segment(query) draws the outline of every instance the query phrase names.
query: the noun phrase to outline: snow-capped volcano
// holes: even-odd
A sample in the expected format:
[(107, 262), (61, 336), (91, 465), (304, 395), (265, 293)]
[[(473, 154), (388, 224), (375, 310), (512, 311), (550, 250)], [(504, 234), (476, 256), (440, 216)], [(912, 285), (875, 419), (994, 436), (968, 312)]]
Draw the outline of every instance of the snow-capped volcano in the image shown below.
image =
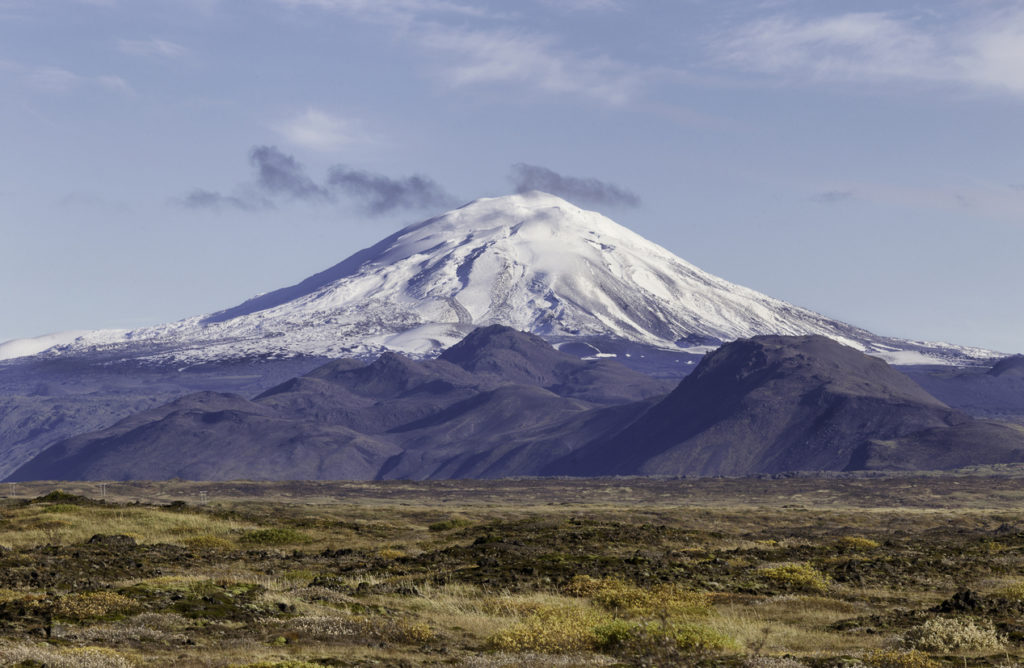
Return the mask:
[(551, 194), (534, 192), (479, 200), (440, 216), (408, 227), (299, 284), (262, 295), (227, 310), (174, 323), (129, 331), (99, 331), (84, 335), (53, 353), (132, 350), (134, 357), (181, 362), (269, 355), (348, 355), (389, 349), (428, 356), (452, 344), (479, 325), (502, 324), (543, 336), (550, 341), (616, 339), (667, 349), (691, 349), (760, 334), (825, 335), (862, 350), (891, 357), (908, 351), (955, 358), (992, 356), (986, 351), (884, 338), (712, 276), (598, 213), (584, 210)]

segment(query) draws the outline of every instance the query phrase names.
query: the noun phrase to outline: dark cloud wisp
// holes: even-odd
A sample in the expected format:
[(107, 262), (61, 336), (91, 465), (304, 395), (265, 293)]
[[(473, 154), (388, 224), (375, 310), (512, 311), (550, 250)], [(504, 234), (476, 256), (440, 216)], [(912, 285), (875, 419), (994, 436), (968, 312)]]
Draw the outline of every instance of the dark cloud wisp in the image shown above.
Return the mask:
[(327, 184), (333, 189), (339, 190), (348, 195), (362, 200), (370, 213), (381, 214), (399, 208), (415, 209), (453, 206), (455, 202), (454, 198), (432, 179), (418, 175), (399, 179), (395, 179), (382, 175), (347, 168), (339, 165), (331, 168), (328, 173)]
[(203, 189), (194, 189), (181, 200), (181, 204), (188, 208), (200, 209), (205, 208), (213, 209), (228, 208), (234, 208), (246, 211), (254, 211), (275, 208), (272, 202), (263, 197), (242, 197), (230, 195), (226, 195), (216, 192)]
[(566, 176), (544, 167), (517, 162), (512, 168), (510, 178), (518, 193), (534, 190), (539, 190), (563, 197), (579, 204), (604, 206), (627, 206), (634, 207), (640, 204), (640, 197), (628, 189), (594, 178), (585, 178)]
[(307, 176), (303, 167), (291, 156), (283, 153), (273, 146), (257, 146), (250, 151), (250, 163), (256, 168), (259, 187), (270, 194), (290, 196), (299, 199), (329, 199), (329, 192)]
[(250, 163), (256, 173), (255, 183), (237, 189), (235, 194), (229, 195), (204, 189), (195, 189), (179, 201), (184, 206), (191, 208), (221, 209), (230, 208), (246, 211), (256, 211), (276, 208), (272, 198), (284, 198), (319, 203), (334, 203), (342, 196), (356, 200), (373, 216), (399, 209), (423, 209), (454, 206), (457, 200), (429, 177), (418, 175), (397, 179), (340, 165), (332, 166), (328, 171), (326, 183), (319, 183), (308, 175), (302, 165), (293, 157), (272, 146), (254, 146), (250, 152)]
[(855, 197), (855, 193), (851, 191), (830, 190), (818, 193), (813, 196), (812, 200), (819, 203), (828, 204), (836, 204), (853, 199)]

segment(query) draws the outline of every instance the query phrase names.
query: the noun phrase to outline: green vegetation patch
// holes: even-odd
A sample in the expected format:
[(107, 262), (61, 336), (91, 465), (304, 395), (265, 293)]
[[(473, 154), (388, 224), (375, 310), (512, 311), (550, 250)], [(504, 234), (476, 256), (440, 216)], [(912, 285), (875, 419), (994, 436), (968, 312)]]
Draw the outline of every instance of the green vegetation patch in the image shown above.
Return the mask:
[(606, 613), (582, 607), (566, 606), (544, 608), (532, 614), (522, 621), (491, 636), (488, 640), (488, 646), (493, 649), (510, 652), (570, 653), (595, 649), (601, 641), (596, 630), (612, 621), (611, 616)]
[(468, 527), (474, 524), (471, 520), (461, 517), (452, 517), (452, 518), (445, 520), (432, 523), (428, 526), (428, 529), (433, 532), (442, 532), (454, 529)]
[(48, 503), (79, 506), (88, 506), (103, 505), (103, 502), (88, 498), (84, 496), (67, 493), (57, 488), (49, 493), (30, 500), (29, 503), (34, 504)]
[(231, 541), (223, 537), (211, 534), (201, 534), (185, 538), (183, 542), (186, 546), (199, 549), (224, 551), (235, 549), (237, 546)]
[(639, 616), (673, 617), (680, 616), (703, 616), (711, 613), (711, 597), (706, 593), (691, 591), (677, 584), (664, 583), (644, 588), (614, 577), (596, 578), (586, 575), (578, 575), (572, 579), (565, 589), (566, 593), (575, 596), (588, 598), (601, 607), (615, 613)]
[(172, 613), (193, 619), (246, 621), (269, 612), (269, 606), (261, 600), (266, 590), (262, 585), (251, 583), (226, 580), (198, 579), (171, 576), (146, 580), (119, 590), (121, 594), (137, 602), (147, 610), (154, 612)]
[(840, 550), (861, 551), (867, 551), (874, 550), (880, 547), (879, 543), (872, 539), (860, 536), (844, 536), (837, 541), (836, 545)]
[(829, 578), (811, 565), (806, 563), (799, 563), (795, 564), (786, 564), (760, 569), (760, 576), (776, 585), (781, 586), (788, 590), (819, 593), (824, 593), (828, 590), (830, 582)]
[(705, 652), (719, 653), (740, 651), (742, 647), (735, 639), (705, 625), (693, 622), (639, 622), (615, 619), (594, 629), (597, 640), (595, 648), (604, 651), (612, 650), (616, 653), (630, 655), (645, 655), (658, 648), (686, 653)]
[(305, 533), (289, 527), (276, 527), (249, 531), (240, 536), (239, 543), (250, 545), (273, 546), (296, 544), (303, 544), (312, 542), (312, 537)]
[(61, 503), (58, 503), (41, 507), (41, 511), (45, 513), (71, 513), (80, 511), (80, 506), (75, 504)]

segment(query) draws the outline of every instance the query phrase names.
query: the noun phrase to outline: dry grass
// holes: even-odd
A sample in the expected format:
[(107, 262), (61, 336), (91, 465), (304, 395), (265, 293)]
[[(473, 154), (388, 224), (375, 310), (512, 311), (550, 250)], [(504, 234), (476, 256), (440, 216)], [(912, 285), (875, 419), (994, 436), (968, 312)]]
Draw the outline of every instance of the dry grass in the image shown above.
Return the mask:
[(793, 654), (810, 656), (823, 655), (839, 655), (882, 647), (889, 641), (886, 637), (840, 634), (829, 631), (826, 624), (811, 612), (796, 619), (791, 611), (777, 617), (771, 609), (763, 610), (756, 606), (719, 606), (717, 616), (708, 620), (708, 625), (733, 639), (748, 652), (758, 654)]
[[(147, 507), (76, 506), (62, 503), (53, 504), (39, 503), (18, 510), (18, 524), (11, 526), (0, 525), (0, 544), (14, 549), (46, 544), (65, 545), (84, 542), (96, 534), (125, 534), (140, 543), (164, 543), (182, 545), (197, 537), (217, 538), (233, 546), (233, 539), (245, 530), (246, 525), (233, 521), (220, 519), (205, 513), (175, 512)], [(75, 508), (71, 513), (66, 511), (52, 512), (53, 508), (66, 508)]]
[(136, 664), (128, 655), (105, 647), (95, 647), (89, 646), (65, 648), (56, 648), (44, 643), (23, 642), (17, 642), (0, 644), (0, 661), (11, 666), (23, 664), (59, 668), (133, 668)]
[[(110, 483), (106, 504), (66, 498), (0, 501), (0, 567), (0, 664), (240, 666), (251, 665), (309, 666), (326, 657), (343, 657), (351, 665), (704, 665), (786, 668), (843, 664), (924, 668), (934, 665), (1014, 665), (1024, 654), (1011, 622), (998, 616), (937, 615), (928, 611), (965, 586), (1001, 601), (1024, 601), (1024, 534), (999, 527), (1024, 527), (1024, 490), (1019, 479), (960, 476), (943, 478), (629, 481), (497, 481), (426, 483)], [(129, 535), (138, 545), (119, 547), (88, 544), (93, 534)], [(66, 491), (95, 493), (87, 483), (71, 483)], [(53, 489), (18, 483), (22, 494)], [(195, 505), (198, 489), (208, 492), (209, 505)]]

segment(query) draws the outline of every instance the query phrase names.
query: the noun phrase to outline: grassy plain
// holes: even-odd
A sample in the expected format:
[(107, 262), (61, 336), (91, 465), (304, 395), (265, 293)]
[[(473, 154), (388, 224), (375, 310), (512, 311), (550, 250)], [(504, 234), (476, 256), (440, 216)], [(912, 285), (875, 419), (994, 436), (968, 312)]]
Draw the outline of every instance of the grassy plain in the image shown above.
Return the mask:
[(19, 483), (0, 490), (0, 664), (27, 666), (358, 666), (387, 665), (546, 666), (550, 665), (850, 666), (1024, 666), (1024, 472), (1014, 469), (934, 476), (707, 479), (541, 479), (445, 482), (149, 483)]

